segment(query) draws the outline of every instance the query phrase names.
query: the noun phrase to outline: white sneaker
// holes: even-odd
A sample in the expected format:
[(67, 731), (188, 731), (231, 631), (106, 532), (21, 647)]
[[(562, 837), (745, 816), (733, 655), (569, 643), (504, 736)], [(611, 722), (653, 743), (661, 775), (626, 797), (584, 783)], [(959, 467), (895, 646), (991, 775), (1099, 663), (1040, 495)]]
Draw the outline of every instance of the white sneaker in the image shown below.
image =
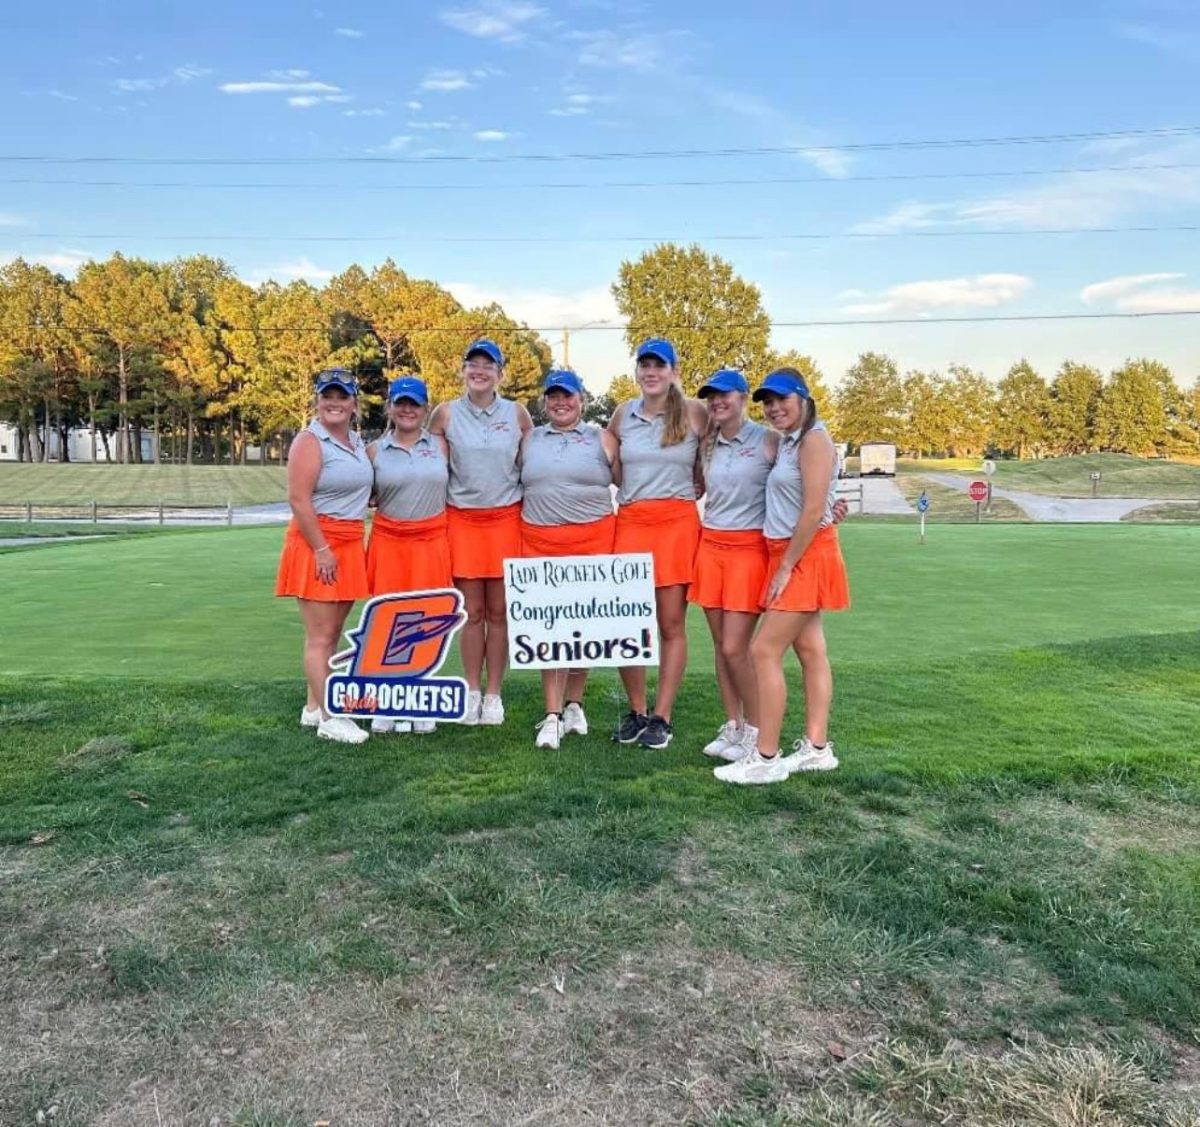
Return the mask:
[(495, 726), (503, 724), (505, 716), (504, 706), (499, 695), (483, 695), (478, 723), (482, 725)]
[(416, 734), (429, 734), (436, 730), (436, 722), (432, 720), (416, 720), (412, 722), (412, 732)]
[(370, 733), (359, 726), (347, 717), (334, 716), (322, 720), (317, 727), (317, 736), (322, 738), (350, 744), (359, 744), (369, 739)]
[(300, 724), (304, 727), (316, 727), (321, 723), (322, 717), (320, 706), (310, 709), (306, 706), (302, 708), (300, 719)]
[(570, 702), (565, 707), (562, 720), (562, 730), (564, 735), (570, 734), (588, 735), (588, 721), (580, 703)]
[(460, 722), (465, 725), (477, 725), (480, 721), (482, 694), (477, 690), (468, 690), (465, 715)]
[(375, 717), (371, 720), (370, 731), (375, 734), (400, 733), (408, 733), (413, 731), (413, 725), (411, 721), (382, 717)]
[(713, 757), (724, 759), (731, 762), (735, 761), (744, 755), (745, 749), (741, 747), (742, 727), (736, 720), (727, 720), (719, 730), (717, 736), (702, 749), (704, 754)]
[(756, 785), (785, 781), (790, 773), (782, 761), (783, 757), (778, 753), (773, 757), (765, 759), (756, 748), (738, 761), (714, 769), (714, 776), (722, 781), (743, 785)]
[(793, 743), (793, 753), (784, 758), (783, 762), (789, 774), (799, 771), (824, 771), (836, 769), (840, 763), (833, 753), (833, 743), (827, 743), (823, 748), (817, 749), (807, 737)]
[(537, 726), (538, 733), (534, 745), (539, 748), (556, 749), (560, 748), (560, 742), (563, 730), (563, 723), (557, 715), (549, 712)]

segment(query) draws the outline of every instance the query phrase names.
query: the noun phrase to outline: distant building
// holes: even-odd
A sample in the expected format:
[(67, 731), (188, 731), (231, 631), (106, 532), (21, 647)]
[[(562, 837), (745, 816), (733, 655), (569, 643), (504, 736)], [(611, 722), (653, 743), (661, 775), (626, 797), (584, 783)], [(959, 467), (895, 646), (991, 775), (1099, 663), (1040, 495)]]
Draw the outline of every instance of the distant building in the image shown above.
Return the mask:
[[(70, 462), (88, 463), (92, 461), (92, 439), (90, 431), (85, 426), (69, 430), (67, 438), (67, 455)], [(18, 431), (14, 425), (0, 422), (0, 462), (18, 462)], [(142, 457), (143, 462), (153, 462), (155, 450), (153, 433), (144, 430), (141, 437)], [(49, 437), (49, 461), (60, 462), (60, 440), (57, 432), (51, 431)], [(102, 463), (106, 461), (104, 443), (97, 434), (96, 443), (96, 461)], [(115, 437), (111, 433), (108, 437), (109, 447), (115, 462), (116, 446)]]

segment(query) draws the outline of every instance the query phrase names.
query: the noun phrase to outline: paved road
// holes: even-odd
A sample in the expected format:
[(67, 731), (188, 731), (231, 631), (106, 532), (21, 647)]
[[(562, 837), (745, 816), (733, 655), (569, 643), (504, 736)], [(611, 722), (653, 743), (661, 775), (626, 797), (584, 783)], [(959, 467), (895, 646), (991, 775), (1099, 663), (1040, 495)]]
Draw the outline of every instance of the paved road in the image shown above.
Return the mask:
[[(857, 479), (847, 479), (847, 483), (854, 486), (861, 482), (863, 489), (863, 510), (865, 514), (912, 514), (917, 511), (905, 497), (892, 478), (880, 477), (868, 477)], [(848, 502), (852, 499), (847, 495)]]
[[(1148, 498), (1070, 498), (1037, 494), (993, 486), (993, 496), (1013, 501), (1034, 521), (1073, 523), (1096, 522), (1119, 522), (1128, 514), (1149, 506), (1160, 504), (1162, 499)], [(964, 493), (972, 479), (956, 475), (931, 473), (926, 475), (931, 480)]]

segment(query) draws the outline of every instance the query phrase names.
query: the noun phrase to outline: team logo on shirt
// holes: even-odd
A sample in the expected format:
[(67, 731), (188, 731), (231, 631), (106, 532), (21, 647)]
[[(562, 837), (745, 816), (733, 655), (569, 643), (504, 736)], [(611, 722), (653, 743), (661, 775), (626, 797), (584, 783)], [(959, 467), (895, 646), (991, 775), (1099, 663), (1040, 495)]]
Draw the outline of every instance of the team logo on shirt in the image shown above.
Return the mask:
[(463, 678), (435, 676), (445, 660), (453, 636), (466, 620), (461, 594), (454, 588), (380, 596), (365, 603), (358, 626), (346, 633), (351, 647), (331, 657), (329, 666), (336, 671), (326, 679), (325, 708), (330, 715), (417, 720), (461, 720), (465, 712), (467, 686)]

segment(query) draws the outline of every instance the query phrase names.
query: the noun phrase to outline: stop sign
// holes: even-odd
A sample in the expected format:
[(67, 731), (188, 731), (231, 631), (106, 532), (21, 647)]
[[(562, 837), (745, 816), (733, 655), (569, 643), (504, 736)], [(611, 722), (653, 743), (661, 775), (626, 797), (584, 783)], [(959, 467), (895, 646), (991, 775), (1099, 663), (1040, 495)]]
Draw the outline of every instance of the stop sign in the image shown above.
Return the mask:
[(968, 496), (973, 502), (980, 503), (984, 502), (987, 498), (988, 490), (986, 482), (977, 480), (971, 482), (968, 488)]

